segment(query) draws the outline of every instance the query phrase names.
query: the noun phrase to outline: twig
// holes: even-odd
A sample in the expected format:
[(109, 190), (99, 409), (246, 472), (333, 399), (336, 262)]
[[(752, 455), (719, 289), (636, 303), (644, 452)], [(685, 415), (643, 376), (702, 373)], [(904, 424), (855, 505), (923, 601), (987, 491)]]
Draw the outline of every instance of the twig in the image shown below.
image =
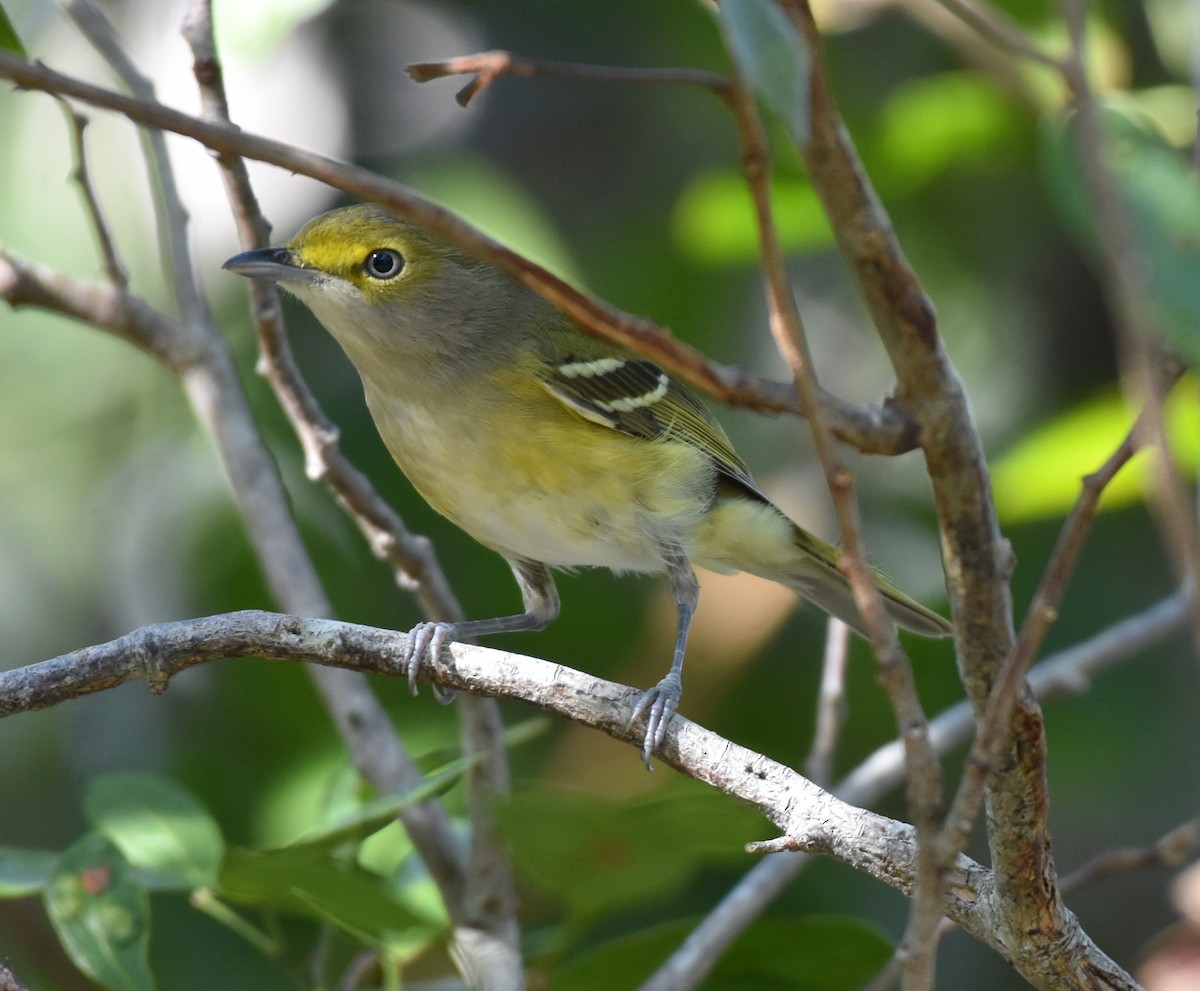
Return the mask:
[(1194, 818), (1176, 827), (1161, 837), (1151, 846), (1144, 848), (1127, 848), (1105, 852), (1062, 878), (1061, 885), (1064, 892), (1073, 891), (1100, 880), (1116, 874), (1160, 866), (1177, 869), (1193, 857), (1200, 848), (1200, 818)]
[(92, 183), (86, 150), (85, 131), (89, 122), (87, 117), (74, 109), (66, 99), (59, 99), (71, 127), (73, 152), (75, 161), (74, 178), (79, 186), (100, 252), (104, 272), (107, 279), (120, 289), (128, 286), (128, 277), (118, 257), (110, 226), (104, 214)]
[[(552, 302), (589, 332), (634, 348), (721, 402), (769, 413), (805, 413), (791, 385), (757, 377), (737, 367), (711, 362), (648, 319), (632, 316), (572, 287), (550, 273), (485, 236), (450, 213), (404, 186), (367, 170), (231, 127), (204, 121), (149, 100), (139, 100), (78, 80), (0, 50), (0, 76), (27, 88), (64, 95), (120, 113), (138, 123), (187, 136), (218, 153), (238, 155), (265, 162), (317, 180), (365, 201), (377, 202), (423, 226), (446, 241), (492, 263)], [(878, 407), (864, 407), (821, 393), (831, 427), (842, 440), (867, 453), (898, 454), (915, 448), (918, 439), (914, 423), (890, 402)]]
[(984, 0), (935, 0), (942, 6), (973, 28), (983, 37), (1000, 48), (1061, 73), (1065, 70), (1065, 59), (1050, 53), (1034, 43), (1004, 12), (990, 5)]
[(670, 84), (694, 86), (706, 89), (727, 100), (730, 94), (729, 81), (721, 75), (707, 71), (683, 68), (616, 67), (527, 58), (505, 51), (494, 50), (435, 62), (412, 64), (406, 71), (415, 82), (424, 82), (452, 75), (472, 74), (476, 77), (456, 95), (457, 102), (465, 108), (476, 95), (504, 76), (551, 78), (627, 84)]
[[(157, 195), (156, 216), (159, 235), (158, 242), (164, 253), (164, 266), (171, 281), (179, 312), (185, 323), (212, 324), (207, 304), (195, 280), (187, 231), (188, 217), (177, 188), (166, 147), (165, 137), (158, 128), (143, 129), (150, 180)], [(68, 0), (66, 11), (90, 43), (110, 65), (133, 96), (141, 100), (155, 101), (154, 87), (129, 58), (107, 19), (90, 0)]]
[(826, 637), (818, 699), (813, 742), (805, 767), (806, 777), (825, 788), (832, 779), (832, 770), (846, 709), (845, 696), (845, 673), (849, 644), (849, 628), (840, 620), (830, 616), (826, 626)]

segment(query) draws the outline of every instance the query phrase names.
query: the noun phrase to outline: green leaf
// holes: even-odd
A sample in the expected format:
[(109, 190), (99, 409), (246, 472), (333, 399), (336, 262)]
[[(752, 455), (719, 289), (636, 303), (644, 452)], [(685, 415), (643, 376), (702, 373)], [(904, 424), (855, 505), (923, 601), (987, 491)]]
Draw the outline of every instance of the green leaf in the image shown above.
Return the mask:
[(811, 128), (809, 89), (810, 53), (802, 36), (791, 20), (773, 0), (721, 0), (717, 13), (733, 59), (742, 75), (757, 94), (785, 123), (793, 140), (799, 144), (808, 144)]
[[(1110, 391), (1079, 404), (1031, 432), (992, 463), (991, 474), (998, 513), (1005, 524), (1065, 515), (1074, 505), (1081, 491), (1082, 478), (1098, 469), (1110, 457), (1134, 423), (1135, 417), (1115, 391)], [(1177, 385), (1166, 401), (1164, 413), (1173, 454), (1184, 471), (1193, 473), (1200, 462), (1200, 437), (1195, 426), (1200, 420), (1200, 381), (1190, 375)], [(1136, 503), (1145, 496), (1143, 459), (1140, 454), (1113, 479), (1102, 496), (1100, 511), (1106, 511)]]
[(218, 895), (228, 900), (316, 918), (333, 924), (360, 940), (376, 945), (389, 944), (397, 934), (420, 932), (431, 935), (431, 929), (425, 921), (406, 909), (392, 895), (385, 880), (361, 868), (350, 858), (336, 856), (316, 844), (304, 845), (264, 851), (230, 849), (222, 866), (216, 889)]
[[(696, 177), (684, 189), (676, 205), (672, 221), (673, 235), (680, 247), (704, 264), (757, 263), (759, 259), (759, 234), (752, 201), (741, 173), (730, 170), (706, 173)], [(827, 248), (833, 244), (832, 232), (820, 202), (812, 186), (803, 178), (775, 176), (772, 183), (771, 201), (781, 243), (785, 249), (792, 251), (814, 251)]]
[[(1186, 155), (1165, 142), (1143, 114), (1106, 107), (1100, 115), (1106, 142), (1105, 154), (1133, 223), (1133, 234), (1144, 257), (1149, 294), (1164, 335), (1194, 364), (1200, 361), (1200, 268), (1200, 188)], [(1047, 131), (1045, 158), (1049, 192), (1069, 226), (1088, 250), (1095, 251), (1100, 233), (1079, 156), (1075, 134), (1069, 126), (1060, 125)]]
[(948, 72), (907, 82), (890, 95), (879, 114), (878, 154), (884, 163), (880, 171), (890, 191), (907, 190), (942, 178), (948, 169), (977, 168), (1012, 153), (1019, 135), (1019, 119), (1010, 100), (979, 75), (963, 72)]
[(744, 933), (722, 957), (715, 969), (713, 988), (754, 987), (793, 988), (797, 991), (850, 991), (864, 986), (889, 960), (893, 952), (891, 942), (875, 928), (862, 920), (849, 917), (813, 915), (800, 917), (772, 917), (759, 921)]
[(744, 844), (762, 833), (762, 819), (752, 810), (733, 804), (720, 795), (674, 789), (632, 802), (616, 803), (590, 797), (552, 791), (525, 792), (497, 810), (498, 819), (521, 873), (565, 902), (575, 918), (586, 920), (624, 906), (640, 905), (675, 890), (700, 867), (716, 858), (744, 860)]
[(99, 833), (88, 833), (63, 854), (44, 893), (45, 905), (51, 921), (65, 950), (82, 972), (110, 991), (152, 991), (154, 984), (147, 960), (149, 936), (149, 901), (145, 889), (133, 882), (129, 866), (119, 849)]
[(35, 894), (42, 890), (49, 881), (59, 857), (57, 853), (47, 851), (0, 847), (0, 898), (18, 898)]
[(224, 847), (219, 828), (207, 811), (189, 792), (165, 777), (141, 772), (122, 772), (101, 777), (90, 787), (84, 802), (86, 815), (93, 826), (118, 846), (131, 865), (146, 872), (145, 882), (149, 887), (186, 890), (210, 886), (216, 882)]
[[(776, 991), (849, 991), (863, 986), (888, 960), (893, 949), (878, 931), (857, 919), (829, 916), (763, 918), (741, 935), (721, 958), (703, 986), (706, 991), (740, 991), (751, 988), (770, 988)], [(556, 991), (603, 991), (615, 987), (638, 987), (691, 932), (697, 920), (681, 920), (616, 939), (584, 952), (557, 969), (553, 983)]]
[(0, 50), (5, 50), (26, 58), (26, 52), (3, 6), (0, 4)]

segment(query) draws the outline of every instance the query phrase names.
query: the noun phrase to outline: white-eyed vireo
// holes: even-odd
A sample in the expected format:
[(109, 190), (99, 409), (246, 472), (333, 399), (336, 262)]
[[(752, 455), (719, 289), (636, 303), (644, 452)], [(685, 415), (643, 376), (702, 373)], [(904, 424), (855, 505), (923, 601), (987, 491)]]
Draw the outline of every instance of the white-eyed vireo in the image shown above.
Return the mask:
[[(669, 673), (641, 698), (635, 716), (647, 714), (643, 754), (648, 763), (678, 705), (685, 643), (700, 589), (690, 561), (721, 572), (746, 571), (784, 584), (861, 632), (863, 626), (846, 578), (836, 568), (836, 550), (794, 523), (762, 494), (723, 431), (694, 393), (648, 359), (585, 333), (544, 300), (497, 269), (375, 206), (354, 206), (319, 215), (284, 246), (244, 252), (223, 266), (244, 276), (274, 280), (303, 301), (340, 344), (359, 371), (374, 422), (395, 461), (431, 506), (509, 562), (523, 595), (524, 614), (456, 623), (422, 623), (414, 629), (403, 661), (411, 666), (456, 638), (545, 628), (560, 612), (551, 567), (602, 566), (619, 571), (666, 572), (680, 623)], [(952, 626), (877, 575), (875, 580), (896, 623), (926, 636), (947, 636)]]

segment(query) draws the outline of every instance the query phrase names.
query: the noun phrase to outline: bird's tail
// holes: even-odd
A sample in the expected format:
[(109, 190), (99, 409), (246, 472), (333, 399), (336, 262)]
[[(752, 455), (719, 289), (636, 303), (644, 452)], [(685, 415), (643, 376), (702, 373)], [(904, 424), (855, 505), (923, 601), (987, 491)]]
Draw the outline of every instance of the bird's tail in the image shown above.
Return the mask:
[[(868, 635), (848, 580), (837, 568), (838, 549), (798, 527), (770, 502), (742, 498), (720, 499), (710, 516), (695, 557), (698, 562), (722, 571), (745, 571), (785, 585), (839, 619), (864, 637)], [(874, 571), (874, 581), (883, 598), (885, 608), (894, 621), (903, 628), (927, 637), (945, 637), (954, 633), (951, 622), (902, 593), (882, 572)]]
[[(865, 624), (857, 607), (849, 581), (837, 568), (837, 549), (795, 526), (794, 543), (800, 555), (784, 569), (777, 579), (866, 637)], [(875, 584), (882, 596), (885, 608), (893, 620), (901, 627), (927, 637), (944, 637), (953, 634), (953, 626), (948, 620), (903, 593), (882, 573), (876, 570), (873, 575)]]

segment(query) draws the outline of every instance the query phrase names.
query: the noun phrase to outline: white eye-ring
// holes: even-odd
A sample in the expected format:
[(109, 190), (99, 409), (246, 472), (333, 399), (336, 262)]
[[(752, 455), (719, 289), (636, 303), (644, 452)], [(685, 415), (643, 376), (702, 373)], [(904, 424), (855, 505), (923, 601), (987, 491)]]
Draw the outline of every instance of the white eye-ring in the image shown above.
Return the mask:
[(380, 280), (389, 280), (400, 274), (406, 262), (400, 253), (392, 249), (381, 248), (370, 251), (364, 262), (364, 269), (370, 277)]

